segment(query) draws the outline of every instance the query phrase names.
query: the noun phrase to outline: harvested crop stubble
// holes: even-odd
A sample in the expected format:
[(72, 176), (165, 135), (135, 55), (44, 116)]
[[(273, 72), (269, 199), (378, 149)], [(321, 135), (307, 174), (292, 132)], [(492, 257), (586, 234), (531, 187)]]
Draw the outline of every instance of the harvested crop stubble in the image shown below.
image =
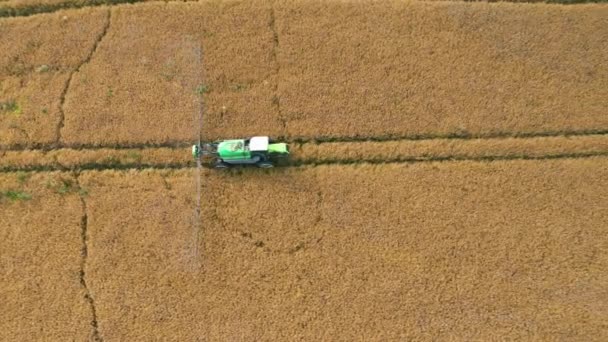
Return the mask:
[(608, 5), (561, 6), (557, 5), (523, 5), (503, 3), (427, 2), (391, 1), (279, 1), (276, 7), (280, 73), (279, 92), (282, 114), (287, 120), (287, 131), (290, 136), (332, 136), (440, 135), (461, 134), (486, 135), (501, 132), (509, 133), (608, 129), (608, 107), (605, 100), (608, 96), (608, 24)]
[(49, 144), (55, 142), (57, 127), (61, 119), (61, 97), (71, 73), (86, 57), (103, 28), (106, 12), (102, 9), (88, 9), (24, 18), (10, 18), (0, 20), (0, 86), (0, 146)]
[(87, 340), (91, 333), (91, 313), (80, 278), (82, 255), (81, 222), (82, 208), (78, 193), (66, 185), (75, 182), (71, 176), (61, 173), (0, 173), (0, 301), (2, 308), (0, 312), (0, 341), (13, 341), (52, 340), (56, 341)]
[[(66, 100), (65, 142), (93, 144), (192, 141), (198, 134), (198, 115), (195, 95), (197, 91), (204, 94), (204, 139), (226, 138), (259, 134), (280, 135), (282, 127), (272, 100), (276, 78), (272, 57), (273, 37), (269, 27), (270, 17), (269, 4), (257, 1), (227, 1), (223, 2), (150, 4), (113, 7), (112, 21), (106, 38), (102, 41), (94, 58), (75, 78), (73, 88)], [(195, 51), (199, 44), (204, 52), (200, 64)]]
[(376, 162), (406, 160), (445, 159), (446, 158), (462, 159), (497, 158), (539, 158), (570, 155), (608, 154), (608, 135), (586, 135), (588, 136), (562, 137), (512, 138), (488, 139), (437, 139), (413, 141), (409, 140), (386, 141), (376, 142), (371, 141), (357, 142), (334, 142), (317, 144), (311, 143), (294, 146), (292, 150), (293, 162), (360, 162), (365, 161)]
[(259, 339), (268, 340), (301, 338), (313, 340), (356, 339), (438, 339), (485, 340), (512, 338), (551, 340), (563, 336), (584, 340), (605, 340), (604, 318), (608, 313), (608, 253), (604, 224), (608, 219), (608, 194), (599, 190), (608, 186), (607, 158), (590, 158), (577, 160), (485, 162), (457, 162), (353, 166), (329, 166), (283, 170), (218, 173), (203, 171), (202, 222), (200, 268), (192, 267), (193, 233), (189, 219), (193, 209), (192, 169), (162, 175), (156, 172), (84, 172), (81, 178), (91, 192), (87, 199), (92, 249), (89, 258), (102, 336), (108, 340), (143, 339)]

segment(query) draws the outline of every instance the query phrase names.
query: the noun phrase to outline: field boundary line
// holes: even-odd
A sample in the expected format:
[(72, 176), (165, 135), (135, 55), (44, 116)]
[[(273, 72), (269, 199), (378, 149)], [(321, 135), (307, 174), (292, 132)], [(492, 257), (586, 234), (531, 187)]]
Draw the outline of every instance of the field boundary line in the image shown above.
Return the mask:
[(110, 26), (111, 20), (111, 16), (112, 10), (108, 7), (104, 25), (100, 34), (94, 42), (90, 52), (88, 54), (79, 64), (76, 68), (73, 69), (65, 83), (64, 87), (60, 96), (60, 100), (59, 109), (60, 116), (58, 124), (56, 128), (55, 141), (56, 146), (60, 145), (61, 140), (62, 136), (62, 130), (64, 126), (65, 116), (64, 106), (66, 97), (72, 82), (73, 76), (80, 71), (81, 68), (88, 63), (89, 63), (96, 51), (100, 43), (107, 34)]
[(89, 239), (88, 224), (88, 217), (87, 206), (84, 194), (83, 193), (79, 178), (81, 174), (77, 173), (74, 175), (79, 191), (79, 197), (81, 202), (83, 213), (81, 220), (81, 239), (82, 243), (81, 252), (80, 270), (79, 273), (81, 286), (84, 288), (85, 293), (84, 297), (89, 305), (91, 313), (91, 319), (92, 337), (93, 341), (102, 342), (103, 340), (100, 334), (97, 316), (97, 311), (94, 298), (92, 295), (86, 279), (86, 269), (89, 252), (89, 248), (88, 243)]

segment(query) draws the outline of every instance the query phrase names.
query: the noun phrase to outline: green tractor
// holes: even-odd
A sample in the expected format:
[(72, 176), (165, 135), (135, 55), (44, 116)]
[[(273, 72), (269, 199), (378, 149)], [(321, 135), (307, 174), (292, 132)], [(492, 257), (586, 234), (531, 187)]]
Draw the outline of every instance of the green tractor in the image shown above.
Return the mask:
[(203, 156), (210, 156), (214, 157), (214, 167), (223, 169), (238, 165), (247, 165), (256, 166), (262, 168), (271, 168), (289, 155), (288, 147), (286, 143), (282, 143), (274, 142), (266, 136), (257, 136), (245, 139), (235, 139), (218, 141), (213, 143), (208, 143), (192, 146), (192, 154), (195, 160), (199, 160)]

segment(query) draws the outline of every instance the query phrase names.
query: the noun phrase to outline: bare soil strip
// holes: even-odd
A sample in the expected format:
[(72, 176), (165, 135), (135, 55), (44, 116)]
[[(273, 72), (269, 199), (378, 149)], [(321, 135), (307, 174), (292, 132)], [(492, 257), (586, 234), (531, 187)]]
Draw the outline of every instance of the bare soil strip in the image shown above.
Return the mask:
[[(586, 136), (485, 139), (448, 139), (345, 142), (323, 142), (295, 143), (291, 145), (291, 154), (289, 163), (282, 166), (297, 166), (311, 164), (386, 163), (455, 160), (546, 159), (608, 155), (608, 135), (587, 135)], [(113, 149), (109, 148), (91, 149), (70, 149), (18, 151), (7, 151), (0, 157), (0, 171), (28, 170), (32, 171), (145, 168), (181, 168), (193, 166), (193, 162), (190, 152), (190, 146), (176, 148), (133, 148)]]

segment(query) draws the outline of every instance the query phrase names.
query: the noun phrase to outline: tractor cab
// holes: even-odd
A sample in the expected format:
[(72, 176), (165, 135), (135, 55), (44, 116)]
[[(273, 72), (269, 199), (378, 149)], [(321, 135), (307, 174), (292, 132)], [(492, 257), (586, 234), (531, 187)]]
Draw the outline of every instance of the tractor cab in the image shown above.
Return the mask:
[(248, 145), (248, 141), (244, 139), (239, 139), (237, 140), (228, 140), (220, 142), (217, 149), (219, 157), (226, 160), (251, 159), (251, 152)]
[(273, 163), (277, 158), (286, 157), (289, 153), (287, 144), (283, 143), (276, 143), (272, 141), (266, 136), (257, 136), (249, 138), (224, 140), (213, 144), (206, 144), (202, 146), (202, 151), (198, 145), (193, 146), (193, 156), (196, 158), (201, 155), (216, 155), (216, 167), (221, 168), (225, 168), (232, 165), (245, 164), (254, 164), (262, 168), (274, 167)]
[(218, 148), (219, 156), (223, 158), (250, 158), (251, 153), (259, 152), (263, 153), (268, 151), (269, 145), (269, 137), (253, 137), (249, 139), (243, 139), (229, 140), (223, 141), (219, 143)]

